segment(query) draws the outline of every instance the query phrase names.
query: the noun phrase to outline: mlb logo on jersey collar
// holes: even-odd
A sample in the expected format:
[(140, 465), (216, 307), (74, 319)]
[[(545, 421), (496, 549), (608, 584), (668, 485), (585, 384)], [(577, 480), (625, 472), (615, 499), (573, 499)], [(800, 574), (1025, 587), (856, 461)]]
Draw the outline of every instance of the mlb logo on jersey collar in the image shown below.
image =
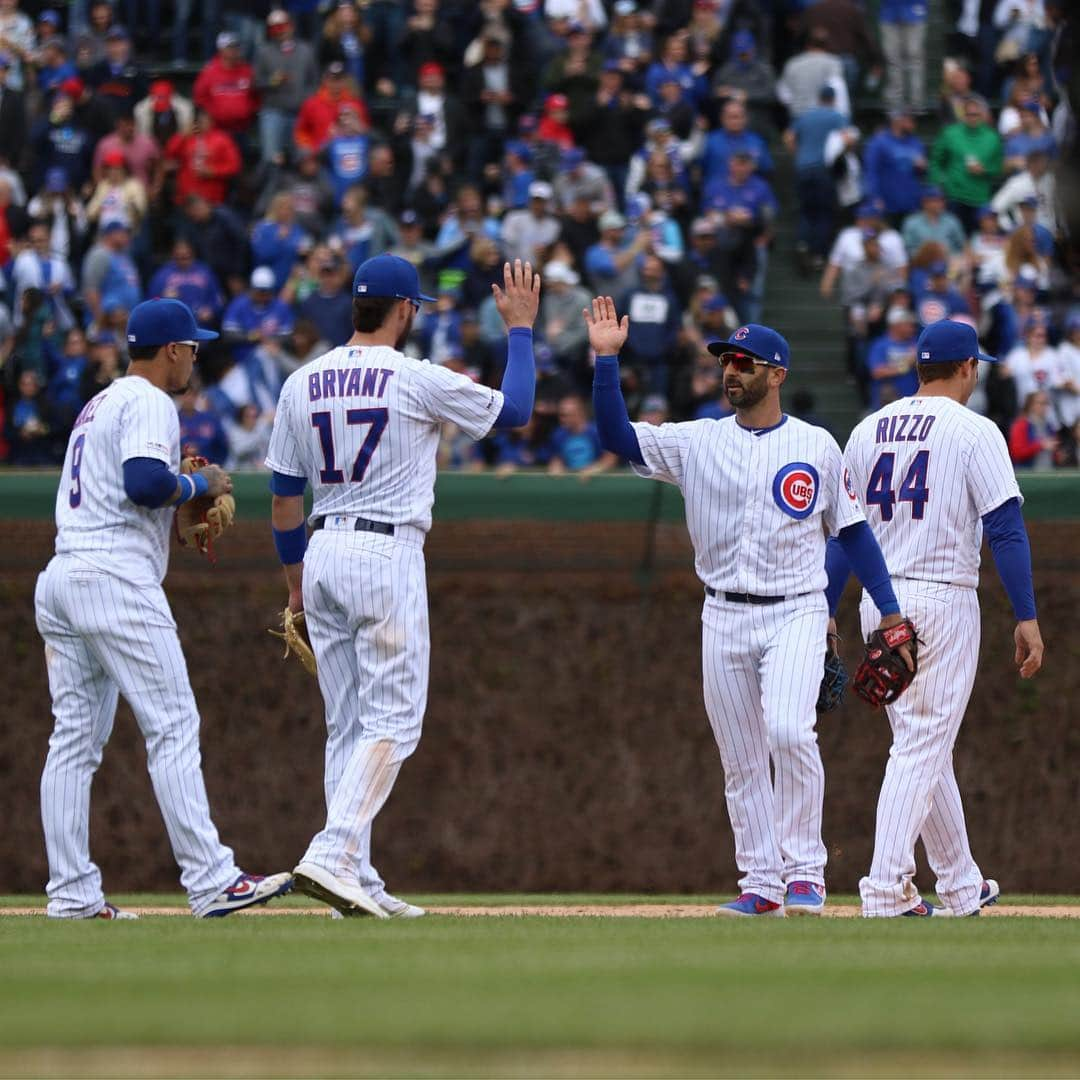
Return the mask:
[(802, 462), (795, 462), (785, 466), (778, 471), (774, 479), (772, 491), (774, 500), (779, 509), (789, 516), (797, 520), (803, 520), (813, 512), (816, 502), (820, 485), (817, 471), (812, 465)]

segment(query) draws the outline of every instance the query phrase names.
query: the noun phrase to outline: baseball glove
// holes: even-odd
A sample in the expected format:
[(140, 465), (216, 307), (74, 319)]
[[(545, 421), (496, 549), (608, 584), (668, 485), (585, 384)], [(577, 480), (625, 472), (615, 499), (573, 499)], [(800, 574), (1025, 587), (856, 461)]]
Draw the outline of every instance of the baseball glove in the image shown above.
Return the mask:
[[(894, 626), (874, 631), (866, 642), (864, 658), (856, 672), (853, 683), (854, 690), (862, 699), (875, 708), (895, 702), (913, 680), (917, 671), (917, 656), (918, 640), (915, 627), (909, 618)], [(915, 670), (909, 670), (899, 650), (905, 643), (909, 648)]]
[(816, 709), (819, 714), (832, 711), (842, 704), (844, 693), (849, 681), (848, 674), (835, 645), (840, 639), (838, 635), (829, 633), (827, 637), (827, 650), (824, 663), (824, 673), (820, 686)]
[[(178, 507), (174, 519), (174, 526), (180, 545), (187, 547), (195, 547), (213, 563), (216, 559), (213, 550), (213, 544), (233, 522), (235, 517), (235, 501), (231, 493), (216, 496), (202, 495), (189, 500)], [(182, 459), (180, 469), (181, 474), (190, 474), (207, 465), (207, 460), (202, 457), (192, 456)]]
[(291, 653), (295, 655), (308, 673), (313, 676), (317, 675), (316, 659), (310, 645), (306, 629), (304, 611), (293, 613), (287, 606), (281, 614), (281, 631), (271, 629), (268, 632), (284, 641), (286, 648), (283, 659), (287, 658)]

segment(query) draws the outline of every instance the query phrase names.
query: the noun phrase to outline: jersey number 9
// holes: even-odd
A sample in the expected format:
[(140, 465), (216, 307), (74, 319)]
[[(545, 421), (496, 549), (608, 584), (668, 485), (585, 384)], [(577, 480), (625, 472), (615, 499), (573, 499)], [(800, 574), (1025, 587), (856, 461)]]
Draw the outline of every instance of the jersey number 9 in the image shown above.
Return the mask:
[(895, 464), (895, 452), (883, 452), (875, 464), (870, 476), (865, 499), (866, 506), (875, 505), (879, 507), (882, 521), (887, 522), (892, 520), (896, 502), (910, 502), (912, 520), (922, 520), (929, 495), (927, 478), (929, 450), (921, 450), (916, 454), (907, 471), (897, 493), (893, 492), (893, 479)]
[(71, 479), (72, 483), (69, 493), (69, 504), (72, 509), (77, 508), (81, 502), (81, 481), (80, 477), (84, 443), (86, 437), (83, 433), (75, 441), (72, 447), (71, 464)]

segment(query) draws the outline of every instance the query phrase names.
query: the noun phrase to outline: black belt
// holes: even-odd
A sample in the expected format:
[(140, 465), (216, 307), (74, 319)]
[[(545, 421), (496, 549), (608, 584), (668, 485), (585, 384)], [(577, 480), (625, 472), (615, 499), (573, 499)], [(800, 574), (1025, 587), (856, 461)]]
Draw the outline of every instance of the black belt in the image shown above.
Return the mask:
[(739, 593), (725, 592), (721, 594), (711, 587), (705, 585), (705, 591), (708, 596), (715, 597), (722, 595), (725, 600), (730, 602), (757, 605), (771, 605), (785, 601), (788, 597), (782, 596), (762, 596), (745, 593)]
[[(395, 525), (388, 523), (375, 521), (363, 518), (355, 518), (354, 531), (365, 532), (371, 532), (386, 535), (395, 535)], [(326, 517), (320, 517), (315, 519), (312, 525), (313, 531), (324, 529)]]

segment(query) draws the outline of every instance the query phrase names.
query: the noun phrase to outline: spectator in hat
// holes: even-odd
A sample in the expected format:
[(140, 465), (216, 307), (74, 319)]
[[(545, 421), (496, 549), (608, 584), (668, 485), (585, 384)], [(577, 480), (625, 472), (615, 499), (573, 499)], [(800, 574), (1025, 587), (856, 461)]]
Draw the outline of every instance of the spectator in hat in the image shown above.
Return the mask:
[(122, 221), (135, 233), (139, 231), (148, 209), (148, 197), (146, 186), (136, 177), (129, 175), (124, 153), (119, 148), (105, 152), (100, 161), (101, 175), (86, 208), (88, 220), (95, 226), (102, 226), (112, 220)]
[(146, 96), (148, 82), (142, 69), (132, 57), (131, 41), (126, 30), (113, 24), (106, 33), (104, 47), (105, 57), (85, 71), (85, 84), (95, 95), (110, 107), (113, 116), (133, 110), (136, 103)]
[(91, 247), (83, 261), (81, 279), (83, 297), (96, 323), (101, 324), (109, 310), (127, 313), (142, 300), (141, 277), (131, 254), (131, 233), (127, 224), (115, 218), (102, 224), (96, 243)]
[(635, 93), (626, 83), (624, 74), (616, 60), (609, 59), (604, 62), (595, 95), (584, 107), (576, 122), (588, 159), (603, 168), (619, 198), (625, 188), (629, 161), (641, 143), (642, 131), (652, 104), (645, 95)]
[(587, 160), (584, 149), (575, 147), (563, 151), (560, 171), (553, 184), (558, 211), (566, 212), (579, 197), (587, 200), (594, 215), (598, 215), (615, 204), (615, 194), (609, 179), (603, 169)]
[(104, 161), (107, 156), (120, 155), (129, 174), (149, 190), (154, 186), (160, 165), (161, 150), (154, 138), (138, 131), (133, 112), (123, 112), (116, 116), (113, 133), (99, 140), (94, 152), (93, 165), (93, 178), (99, 182), (105, 171)]
[(352, 299), (351, 293), (352, 269), (330, 252), (320, 255), (317, 261), (315, 289), (297, 306), (296, 316), (310, 319), (318, 330), (320, 337), (336, 345), (347, 341), (352, 333), (351, 315)]
[(204, 110), (198, 109), (191, 133), (174, 135), (166, 145), (164, 152), (164, 169), (175, 174), (174, 200), (181, 204), (191, 195), (199, 195), (214, 207), (226, 202), (232, 184), (242, 167), (242, 160), (235, 142), (229, 135), (215, 127), (212, 118)]
[(1034, 198), (1037, 209), (1036, 221), (1055, 237), (1057, 233), (1055, 176), (1051, 168), (1051, 144), (1045, 141), (1031, 147), (1026, 159), (1026, 168), (1006, 181), (990, 201), (991, 208), (997, 213), (1004, 228), (1017, 227), (1022, 221), (1021, 208), (1025, 202)]
[(422, 355), (435, 364), (456, 366), (450, 362), (461, 358), (462, 326), (461, 300), (463, 294), (459, 284), (444, 284), (438, 287), (436, 303), (428, 306), (418, 315), (415, 331)]
[(150, 280), (147, 291), (151, 296), (179, 299), (191, 308), (199, 322), (209, 326), (216, 325), (223, 311), (225, 302), (221, 287), (210, 267), (196, 259), (194, 249), (189, 241), (181, 236), (174, 240), (171, 252), (171, 258), (158, 269)]
[(537, 128), (538, 137), (556, 145), (562, 150), (573, 148), (575, 141), (574, 133), (569, 125), (569, 100), (564, 94), (550, 94), (545, 98), (543, 113)]
[(536, 327), (539, 337), (550, 347), (553, 360), (560, 370), (571, 375), (578, 381), (587, 381), (586, 360), (588, 345), (587, 328), (580, 314), (590, 303), (590, 295), (580, 284), (580, 277), (570, 265), (561, 261), (550, 261), (544, 266), (542, 275), (544, 286)]
[(705, 189), (713, 182), (727, 178), (729, 158), (736, 150), (748, 153), (753, 162), (755, 172), (767, 178), (774, 172), (774, 165), (765, 140), (747, 127), (748, 114), (746, 106), (741, 101), (733, 99), (723, 104), (720, 126), (708, 135), (705, 142), (702, 160), (702, 178)]
[(62, 352), (55, 356), (45, 395), (51, 409), (58, 435), (64, 437), (69, 434), (76, 418), (85, 401), (82, 391), (88, 365), (86, 336), (81, 327), (74, 325), (64, 333)]
[(88, 222), (85, 207), (70, 189), (66, 173), (62, 168), (52, 167), (45, 174), (42, 188), (31, 198), (27, 206), (27, 212), (31, 220), (40, 220), (47, 224), (50, 231), (49, 250), (70, 265), (75, 265), (81, 260), (88, 231)]
[[(343, 64), (347, 75), (357, 87), (365, 86), (366, 70), (366, 51), (372, 39), (371, 28), (361, 20), (358, 8), (354, 0), (336, 0), (331, 5), (323, 24), (318, 46), (317, 64), (323, 71), (330, 63), (337, 62)], [(392, 76), (393, 81), (398, 81), (397, 76)]]
[(659, 102), (654, 109), (654, 116), (667, 120), (676, 137), (682, 142), (697, 144), (700, 140), (700, 134), (697, 127), (698, 115), (694, 106), (687, 97), (686, 93), (676, 78), (669, 73), (659, 80), (658, 89)]
[(969, 264), (975, 289), (981, 294), (991, 291), (1004, 284), (1006, 277), (1006, 269), (1004, 260), (1005, 236), (992, 209), (984, 206), (979, 213), (979, 224), (977, 232), (969, 239), (967, 251)]
[(926, 25), (928, 6), (925, 0), (883, 0), (878, 15), (882, 49), (885, 59), (885, 101), (889, 109), (905, 108), (919, 114), (925, 109)]
[(51, 8), (46, 8), (37, 15), (35, 26), (36, 43), (35, 62), (36, 64), (44, 46), (54, 39), (62, 38), (62, 20), (59, 12)]
[(729, 59), (718, 68), (713, 79), (713, 95), (723, 103), (730, 99), (742, 102), (752, 118), (754, 128), (767, 129), (772, 123), (772, 115), (776, 100), (776, 74), (768, 60), (760, 56), (754, 34), (748, 29), (738, 29), (731, 35)]
[(685, 30), (680, 29), (668, 35), (661, 44), (658, 58), (649, 66), (645, 74), (644, 89), (656, 109), (662, 104), (660, 89), (662, 84), (672, 77), (677, 82), (686, 98), (695, 108), (708, 97), (708, 84), (705, 74), (689, 62), (688, 51), (688, 36)]
[(216, 41), (217, 52), (202, 69), (195, 81), (193, 95), (195, 105), (209, 115), (218, 129), (234, 137), (243, 135), (251, 129), (259, 109), (259, 96), (256, 90), (252, 66), (242, 56), (238, 36), (228, 31), (218, 34)]
[[(62, 169), (73, 190), (80, 191), (90, 178), (94, 137), (76, 116), (71, 92), (76, 87), (66, 84), (55, 97), (47, 113), (36, 122), (29, 135), (37, 168), (34, 184), (40, 184), (45, 174), (52, 169)], [(0, 102), (0, 119), (3, 114), (3, 103), (9, 95), (6, 89)], [(81, 80), (69, 80), (69, 83), (81, 84)]]
[(282, 159), (302, 104), (316, 89), (318, 81), (314, 50), (309, 42), (296, 37), (292, 18), (286, 10), (276, 6), (266, 18), (267, 40), (257, 49), (253, 71), (253, 84), (260, 101), (258, 117), (260, 152), (263, 161)]
[(948, 265), (943, 259), (928, 265), (926, 285), (916, 296), (916, 312), (922, 326), (961, 314), (966, 315), (970, 314), (970, 308), (966, 300), (954, 286), (950, 284), (948, 276)]
[(194, 116), (194, 107), (191, 101), (176, 92), (171, 81), (159, 78), (150, 84), (148, 95), (134, 107), (135, 128), (143, 135), (153, 138), (162, 148), (175, 133), (187, 134), (192, 128)]
[(816, 107), (793, 111), (792, 126), (785, 132), (784, 142), (794, 155), (799, 212), (798, 238), (796, 247), (801, 259), (817, 268), (823, 264), (833, 235), (836, 202), (833, 178), (825, 163), (825, 144), (830, 132), (846, 127), (845, 117), (836, 107), (836, 93), (832, 85), (821, 85), (818, 91)]
[(919, 383), (916, 362), (917, 323), (913, 313), (906, 308), (895, 306), (886, 311), (886, 332), (872, 341), (867, 352), (866, 363), (870, 386), (869, 408), (874, 412), (889, 402), (915, 394)]
[(883, 200), (886, 214), (895, 221), (919, 210), (925, 174), (928, 167), (928, 155), (925, 145), (915, 133), (914, 114), (904, 109), (893, 109), (889, 114), (887, 126), (879, 130), (866, 144), (864, 159), (864, 182), (867, 195)]
[(1046, 471), (1053, 468), (1060, 442), (1056, 425), (1053, 420), (1053, 413), (1050, 396), (1044, 389), (1030, 390), (1023, 399), (1024, 403), (1023, 412), (1010, 424), (1008, 439), (1010, 458), (1016, 468), (1035, 471)]
[[(225, 309), (221, 323), (224, 342), (231, 347), (233, 356), (239, 366), (248, 367), (256, 363), (255, 351), (258, 345), (266, 339), (283, 337), (292, 331), (294, 319), (292, 309), (277, 296), (279, 285), (271, 268), (261, 265), (252, 272), (247, 292), (231, 300)], [(275, 393), (274, 379), (267, 377), (261, 370), (247, 373), (255, 381), (264, 380)], [(235, 407), (245, 403), (251, 396), (228, 394)]]
[(10, 162), (19, 162), (25, 152), (25, 143), (27, 135), (27, 117), (25, 101), (22, 92), (9, 85), (9, 79), (12, 61), (10, 55), (5, 52), (0, 52), (0, 157)]
[(942, 243), (951, 254), (956, 255), (963, 251), (966, 245), (966, 235), (959, 219), (947, 209), (944, 194), (937, 185), (927, 185), (921, 192), (921, 209), (908, 215), (903, 221), (902, 230), (904, 245), (911, 256), (927, 242)]
[(637, 367), (643, 379), (643, 385), (651, 392), (666, 394), (670, 383), (670, 361), (675, 352), (682, 321), (682, 307), (671, 286), (665, 265), (658, 256), (648, 253), (640, 261), (636, 282), (617, 306), (618, 310), (627, 312), (630, 319), (630, 330), (624, 354), (629, 365)]
[(428, 265), (434, 251), (434, 245), (424, 238), (422, 221), (414, 209), (406, 209), (400, 215), (397, 222), (398, 230), (398, 241), (387, 248), (388, 252), (408, 261), (417, 269), (420, 278), (422, 291), (431, 292), (433, 286), (428, 277), (429, 270)]
[(828, 33), (821, 27), (813, 29), (807, 37), (805, 50), (787, 60), (777, 84), (777, 98), (787, 107), (793, 122), (804, 113), (820, 107), (822, 87), (829, 86), (834, 93), (829, 105), (844, 117), (851, 115), (842, 63), (832, 52)]
[(59, 37), (50, 37), (38, 51), (36, 62), (36, 76), (37, 88), (47, 101), (65, 79), (78, 76), (78, 70), (68, 57), (64, 41)]
[(1022, 102), (1019, 107), (1020, 122), (1018, 129), (1005, 136), (1003, 151), (1004, 157), (1003, 167), (1005, 175), (1010, 176), (1023, 170), (1027, 163), (1027, 157), (1032, 151), (1045, 150), (1052, 159), (1056, 154), (1056, 142), (1043, 118), (1043, 111), (1041, 103), (1038, 99), (1029, 99)]
[(335, 124), (343, 107), (352, 107), (359, 117), (364, 131), (369, 127), (369, 115), (364, 103), (356, 94), (343, 64), (336, 60), (327, 66), (320, 87), (302, 103), (299, 111), (293, 133), (296, 145), (303, 150), (320, 151), (331, 136)]
[(651, 245), (651, 239), (647, 230), (640, 230), (629, 236), (625, 217), (616, 210), (607, 210), (598, 219), (599, 241), (585, 252), (585, 271), (594, 292), (605, 295), (620, 296), (629, 289), (636, 276), (636, 261)]
[(531, 166), (532, 152), (528, 145), (521, 140), (511, 140), (506, 143), (502, 171), (503, 183), (502, 196), (504, 205), (511, 210), (521, 209), (528, 204), (528, 190), (536, 176)]
[(546, 67), (541, 82), (542, 89), (548, 93), (558, 93), (567, 97), (570, 120), (574, 125), (579, 123), (598, 87), (603, 60), (599, 50), (593, 48), (593, 36), (589, 28), (575, 20), (570, 23), (565, 40), (565, 48), (559, 51)]
[(254, 226), (251, 237), (251, 247), (254, 261), (257, 266), (270, 268), (277, 282), (284, 283), (289, 277), (295, 264), (312, 247), (312, 237), (297, 223), (294, 198), (290, 191), (280, 191), (271, 201), (264, 219)]
[(936, 139), (931, 152), (930, 181), (943, 189), (952, 209), (968, 234), (975, 229), (978, 209), (989, 201), (1002, 171), (1002, 146), (1000, 136), (985, 120), (985, 107), (981, 100), (973, 96), (965, 102), (964, 120), (947, 126)]
[(413, 0), (412, 13), (406, 17), (404, 33), (399, 40), (398, 47), (405, 66), (405, 73), (408, 83), (415, 85), (417, 72), (424, 63), (437, 62), (446, 69), (456, 66), (460, 61), (460, 52), (457, 47), (457, 39), (447, 11), (440, 8), (439, 0)]
[(545, 181), (535, 181), (530, 185), (528, 208), (507, 213), (502, 223), (501, 238), (507, 258), (527, 260), (535, 267), (542, 266), (548, 249), (558, 238), (560, 231), (559, 219), (552, 214), (553, 187)]
[(629, 82), (636, 82), (638, 77), (646, 70), (654, 55), (654, 40), (645, 17), (635, 0), (615, 0), (610, 28), (603, 40), (603, 53), (605, 60), (613, 62)]
[(422, 64), (419, 70), (415, 107), (417, 114), (432, 117), (430, 144), (436, 152), (447, 151), (456, 158), (460, 158), (466, 124), (463, 108), (456, 96), (446, 94), (446, 74), (440, 64), (433, 62)]

